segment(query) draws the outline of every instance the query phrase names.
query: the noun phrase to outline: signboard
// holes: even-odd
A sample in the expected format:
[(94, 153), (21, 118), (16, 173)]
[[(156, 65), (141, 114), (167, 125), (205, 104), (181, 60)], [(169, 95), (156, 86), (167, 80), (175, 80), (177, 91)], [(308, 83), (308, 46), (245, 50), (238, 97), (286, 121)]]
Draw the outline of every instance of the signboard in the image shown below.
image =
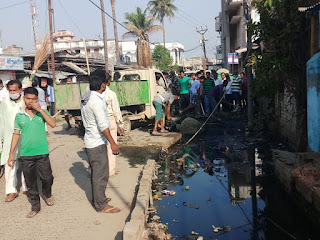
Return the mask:
[(228, 64), (233, 64), (233, 53), (228, 53)]
[(239, 54), (237, 53), (228, 53), (228, 64), (239, 64)]
[(8, 56), (0, 56), (0, 70), (24, 70), (24, 62), (22, 57)]

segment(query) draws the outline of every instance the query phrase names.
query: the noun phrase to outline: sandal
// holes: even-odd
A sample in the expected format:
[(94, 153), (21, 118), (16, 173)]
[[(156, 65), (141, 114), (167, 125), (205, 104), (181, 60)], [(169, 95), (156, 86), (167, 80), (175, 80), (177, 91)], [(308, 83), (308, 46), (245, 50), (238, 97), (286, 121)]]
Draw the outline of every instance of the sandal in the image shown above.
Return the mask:
[(36, 216), (39, 212), (40, 211), (32, 211), (28, 213), (26, 217), (28, 218), (32, 218)]
[(102, 213), (117, 213), (121, 211), (119, 208), (114, 207), (110, 205), (106, 205), (106, 207), (99, 212)]
[(11, 202), (19, 196), (19, 194), (17, 193), (10, 193), (10, 195), (9, 193), (5, 199), (5, 202)]
[(166, 131), (161, 131), (161, 133), (169, 133), (169, 131), (165, 130)]
[(46, 199), (45, 201), (48, 206), (53, 206), (54, 204), (54, 199), (52, 195), (51, 196), (51, 197)]
[(152, 132), (152, 134), (150, 135), (155, 136), (162, 136), (162, 134), (158, 132)]

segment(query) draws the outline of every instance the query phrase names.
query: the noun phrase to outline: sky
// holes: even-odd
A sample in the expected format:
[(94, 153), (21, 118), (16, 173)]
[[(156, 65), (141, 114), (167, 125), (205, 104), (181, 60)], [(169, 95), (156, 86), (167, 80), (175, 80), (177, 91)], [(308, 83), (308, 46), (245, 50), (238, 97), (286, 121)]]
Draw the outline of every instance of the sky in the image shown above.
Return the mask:
[[(179, 10), (171, 21), (165, 19), (166, 31), (166, 42), (179, 42), (183, 44), (186, 51), (184, 57), (188, 59), (192, 57), (199, 57), (203, 55), (202, 47), (195, 47), (200, 46), (201, 35), (196, 32), (196, 28), (207, 27), (208, 30), (205, 36), (207, 40), (206, 45), (208, 57), (212, 58), (215, 57), (215, 47), (220, 44), (218, 33), (215, 32), (215, 18), (221, 10), (221, 0), (173, 0)], [(54, 22), (55, 30), (69, 30), (74, 32), (75, 39), (79, 39), (83, 37), (87, 39), (96, 39), (103, 36), (100, 10), (87, 0), (52, 0), (54, 12)], [(33, 49), (33, 36), (30, 6), (29, 1), (23, 0), (0, 0), (0, 30), (2, 30), (1, 44), (3, 48), (13, 44), (23, 48), (26, 51)], [(116, 0), (116, 7), (117, 20), (121, 23), (125, 21), (124, 16), (126, 12), (133, 12), (136, 7), (146, 8), (149, 0)], [(48, 11), (48, 0), (35, 0), (37, 4), (38, 17), (39, 25), (38, 30), (40, 38), (43, 38), (45, 34), (49, 34)], [(113, 20), (106, 16), (107, 30), (108, 39), (114, 39)], [(162, 42), (162, 32), (150, 35), (150, 42)], [(112, 16), (110, 0), (104, 0), (106, 13), (107, 11)], [(122, 40), (122, 35), (127, 30), (118, 25), (119, 40)], [(100, 0), (91, 0), (98, 5), (100, 5)], [(18, 4), (15, 6), (11, 5)], [(194, 50), (188, 51), (195, 48)]]

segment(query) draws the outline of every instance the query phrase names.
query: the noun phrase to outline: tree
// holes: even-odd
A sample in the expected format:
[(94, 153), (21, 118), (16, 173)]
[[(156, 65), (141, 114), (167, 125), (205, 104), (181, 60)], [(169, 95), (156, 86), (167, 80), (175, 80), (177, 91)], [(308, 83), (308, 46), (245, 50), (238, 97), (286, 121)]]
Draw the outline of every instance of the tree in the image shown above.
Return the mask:
[(147, 10), (142, 11), (138, 6), (134, 12), (130, 13), (125, 13), (125, 19), (128, 21), (124, 23), (130, 31), (122, 35), (123, 38), (137, 37), (137, 60), (138, 66), (142, 66), (148, 68), (152, 66), (151, 62), (151, 58), (149, 38), (149, 34), (162, 30), (162, 26), (154, 25), (155, 18), (152, 16), (147, 16)]
[(156, 61), (156, 67), (160, 70), (169, 72), (172, 68), (173, 59), (172, 58), (170, 55), (170, 53), (165, 47), (161, 45), (157, 45), (154, 50), (152, 57), (153, 60)]
[(165, 32), (164, 19), (165, 17), (169, 17), (170, 21), (174, 16), (174, 12), (178, 10), (176, 6), (173, 4), (174, 0), (153, 0), (148, 3), (148, 9), (150, 9), (150, 13), (159, 20), (162, 25), (163, 29), (163, 43), (165, 48)]
[(119, 67), (120, 63), (120, 54), (119, 47), (118, 34), (116, 18), (115, 7), (115, 0), (110, 0), (112, 9), (113, 21), (114, 30), (115, 44), (115, 51), (116, 59), (116, 63)]

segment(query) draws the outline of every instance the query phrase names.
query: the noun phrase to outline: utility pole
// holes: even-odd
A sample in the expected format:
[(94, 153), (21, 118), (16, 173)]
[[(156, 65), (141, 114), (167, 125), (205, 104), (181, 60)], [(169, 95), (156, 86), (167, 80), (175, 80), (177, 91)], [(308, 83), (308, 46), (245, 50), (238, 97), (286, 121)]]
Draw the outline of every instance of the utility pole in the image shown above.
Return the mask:
[(38, 41), (38, 17), (36, 4), (35, 0), (30, 0), (30, 6), (32, 21), (33, 34), (34, 40), (35, 49), (37, 49)]
[(206, 62), (207, 64), (208, 60), (207, 62), (206, 48), (205, 44), (206, 40), (205, 41), (205, 36), (204, 36), (205, 34), (208, 30), (207, 26), (204, 30), (202, 26), (201, 25), (201, 30), (200, 28), (199, 31), (197, 27), (197, 31), (201, 36), (202, 34), (202, 40), (199, 42), (202, 44), (204, 55)]
[[(247, 103), (248, 107), (248, 128), (249, 132), (253, 131), (254, 114), (253, 109), (252, 87), (253, 76), (252, 71), (252, 67), (247, 65), (246, 70), (248, 85)], [(247, 29), (247, 54), (251, 54), (252, 50), (252, 35), (248, 28)], [(250, 22), (251, 20), (251, 6), (249, 1), (248, 0), (244, 0), (246, 8), (247, 14), (247, 22)]]
[(106, 23), (105, 16), (104, 4), (104, 0), (100, 0), (101, 10), (102, 23), (103, 31), (104, 50), (105, 66), (105, 72), (108, 73), (109, 73), (109, 69), (108, 54), (107, 37)]
[(48, 0), (49, 17), (50, 34), (50, 38), (51, 52), (51, 66), (53, 83), (55, 83), (55, 59), (54, 54), (53, 37), (53, 32), (52, 15), (52, 11), (51, 0)]

